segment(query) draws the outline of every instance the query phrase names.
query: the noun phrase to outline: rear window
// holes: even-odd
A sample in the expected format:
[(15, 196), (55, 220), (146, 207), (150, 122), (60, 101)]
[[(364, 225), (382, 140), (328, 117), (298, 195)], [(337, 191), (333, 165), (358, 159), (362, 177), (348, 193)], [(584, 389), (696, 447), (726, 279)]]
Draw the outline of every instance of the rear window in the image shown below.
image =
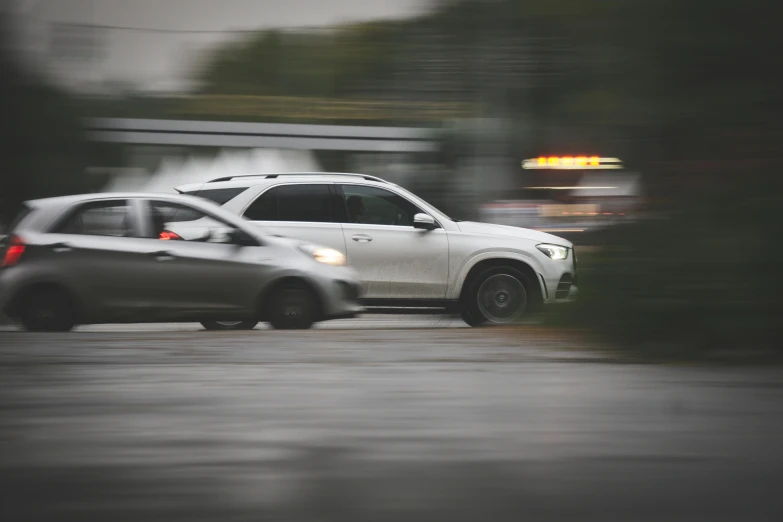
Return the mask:
[(21, 222), (29, 215), (32, 210), (29, 206), (24, 205), (21, 211), (19, 212), (11, 223), (7, 230), (7, 234), (10, 235)]
[(234, 198), (246, 190), (246, 188), (241, 187), (237, 188), (209, 189), (204, 189), (196, 191), (186, 192), (183, 194), (195, 196), (211, 201), (221, 206)]
[(106, 201), (98, 201), (86, 203), (81, 205), (56, 227), (55, 232), (61, 234), (99, 236), (120, 237), (134, 237), (135, 233), (131, 211), (127, 201), (123, 200), (110, 200)]

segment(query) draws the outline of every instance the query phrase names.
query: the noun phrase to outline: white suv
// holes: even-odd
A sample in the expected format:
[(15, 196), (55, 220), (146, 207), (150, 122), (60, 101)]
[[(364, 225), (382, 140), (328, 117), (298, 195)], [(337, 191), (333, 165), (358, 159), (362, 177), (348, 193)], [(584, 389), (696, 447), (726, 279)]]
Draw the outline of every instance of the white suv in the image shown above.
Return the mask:
[(469, 325), (511, 323), (549, 303), (570, 298), (576, 293), (576, 258), (572, 243), (559, 237), (530, 229), (463, 221), (452, 219), (405, 189), (376, 177), (358, 174), (318, 173), (287, 173), (226, 177), (203, 183), (180, 186), (176, 191), (209, 199), (274, 234), (297, 238), (341, 251), (363, 280), (363, 302), (370, 312), (458, 312)]

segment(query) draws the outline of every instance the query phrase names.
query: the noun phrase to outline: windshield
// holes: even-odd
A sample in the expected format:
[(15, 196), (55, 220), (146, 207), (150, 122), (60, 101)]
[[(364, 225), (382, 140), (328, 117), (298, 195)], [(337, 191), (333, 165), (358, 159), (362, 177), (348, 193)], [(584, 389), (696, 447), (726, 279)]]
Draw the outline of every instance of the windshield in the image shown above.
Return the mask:
[(396, 185), (394, 187), (402, 191), (405, 195), (424, 210), (428, 212), (433, 213), (439, 216), (454, 222), (459, 222), (460, 220), (451, 218), (446, 214), (438, 209), (428, 202), (420, 198), (408, 190)]

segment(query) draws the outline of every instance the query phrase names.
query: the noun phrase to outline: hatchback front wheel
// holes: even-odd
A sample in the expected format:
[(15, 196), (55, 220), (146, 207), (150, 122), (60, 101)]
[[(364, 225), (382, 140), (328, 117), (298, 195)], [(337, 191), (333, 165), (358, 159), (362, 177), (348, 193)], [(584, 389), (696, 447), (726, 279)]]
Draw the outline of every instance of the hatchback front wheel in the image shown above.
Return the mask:
[(282, 287), (275, 291), (270, 300), (267, 312), (269, 322), (276, 329), (309, 329), (315, 321), (318, 309), (318, 300), (312, 291), (304, 285), (290, 284)]

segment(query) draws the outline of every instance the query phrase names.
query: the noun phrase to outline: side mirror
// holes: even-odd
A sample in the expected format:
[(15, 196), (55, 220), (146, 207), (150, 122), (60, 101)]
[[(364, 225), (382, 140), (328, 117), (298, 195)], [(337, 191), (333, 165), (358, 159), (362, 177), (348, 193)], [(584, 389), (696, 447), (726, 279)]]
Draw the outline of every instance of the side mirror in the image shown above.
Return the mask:
[(433, 217), (427, 214), (419, 213), (414, 216), (413, 221), (413, 227), (417, 229), (428, 230), (432, 230), (438, 227)]
[(254, 239), (251, 235), (244, 231), (239, 229), (233, 229), (227, 233), (230, 238), (231, 243), (240, 246), (258, 246), (258, 241)]

